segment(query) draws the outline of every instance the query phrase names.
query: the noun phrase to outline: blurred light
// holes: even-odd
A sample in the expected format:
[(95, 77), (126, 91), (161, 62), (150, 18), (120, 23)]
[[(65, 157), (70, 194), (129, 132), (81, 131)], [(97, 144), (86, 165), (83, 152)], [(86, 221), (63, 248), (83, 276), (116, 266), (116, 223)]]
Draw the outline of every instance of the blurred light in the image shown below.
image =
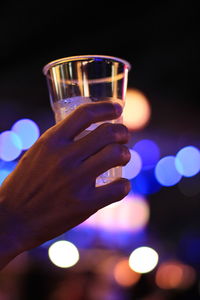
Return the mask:
[(197, 195), (200, 194), (200, 174), (197, 174), (197, 175), (190, 178), (181, 178), (183, 179), (179, 182), (178, 187), (181, 193), (186, 196), (188, 197), (192, 197)]
[(147, 273), (153, 270), (156, 266), (158, 262), (158, 257), (159, 259), (157, 252), (153, 249), (149, 247), (139, 247), (132, 252), (129, 258), (129, 265), (132, 270), (139, 273)]
[(25, 150), (31, 147), (38, 138), (40, 133), (39, 132), (39, 128), (37, 124), (33, 121), (29, 119), (21, 119), (14, 123), (11, 130), (15, 132), (20, 138), (22, 142), (22, 149)]
[(105, 229), (109, 231), (136, 231), (142, 229), (147, 223), (149, 219), (150, 209), (148, 204), (143, 197), (139, 196), (127, 196), (124, 200), (110, 205), (100, 210), (84, 222), (85, 225), (93, 226), (98, 228)]
[(10, 173), (11, 172), (5, 169), (4, 171), (4, 169), (0, 169), (0, 186), (2, 184), (5, 179)]
[(74, 265), (78, 262), (79, 258), (79, 254), (78, 250), (75, 245), (67, 241), (61, 240), (63, 241), (58, 241), (52, 244), (49, 248), (48, 253), (49, 257), (53, 264), (54, 264), (59, 267), (64, 268), (72, 267)]
[(65, 233), (63, 238), (71, 242), (77, 246), (78, 248), (82, 248), (82, 249), (90, 247), (96, 237), (96, 230), (93, 228), (89, 228), (91, 227), (84, 226), (84, 222), (74, 228), (70, 230)]
[(161, 185), (166, 186), (172, 186), (178, 183), (182, 177), (175, 167), (175, 157), (173, 156), (167, 156), (163, 158), (157, 163), (155, 170), (155, 174), (156, 178)]
[(144, 228), (147, 223), (149, 219), (150, 213), (149, 205), (148, 204), (143, 197), (134, 195), (135, 196), (126, 196), (126, 200), (122, 201), (120, 207), (118, 207), (118, 214), (117, 212), (118, 217), (115, 220), (115, 224), (117, 220), (118, 225), (117, 225), (119, 229), (128, 231), (131, 230), (138, 230)]
[(128, 89), (126, 94), (126, 98), (125, 105), (123, 112), (123, 122), (129, 129), (133, 130), (137, 130), (142, 128), (146, 125), (150, 118), (151, 112), (150, 106), (149, 102), (142, 92), (139, 91), (135, 89)]
[(22, 143), (18, 135), (15, 133), (11, 131), (5, 131), (0, 134), (0, 158), (5, 161), (11, 161), (17, 158), (21, 153), (22, 147)]
[(17, 162), (15, 161), (8, 161), (8, 162), (6, 161), (0, 160), (0, 185), (1, 185), (7, 176), (13, 171), (17, 164)]
[(131, 179), (137, 176), (139, 173), (142, 167), (142, 161), (139, 154), (135, 151), (131, 149), (129, 149), (129, 150), (131, 154), (131, 158), (127, 165), (122, 168), (123, 176), (124, 178)]
[(193, 285), (195, 281), (196, 277), (195, 269), (188, 265), (183, 264), (180, 262), (176, 261), (172, 261), (170, 262), (166, 262), (160, 265), (156, 273), (156, 283), (160, 288), (165, 289), (186, 289)]
[(160, 158), (160, 151), (158, 145), (153, 141), (148, 139), (144, 139), (142, 140), (141, 140), (134, 145), (133, 150), (135, 150), (140, 156), (142, 160), (142, 169), (149, 169), (154, 167)]
[(183, 148), (177, 153), (175, 161), (175, 165), (177, 169), (178, 172), (182, 175), (186, 177), (190, 177), (196, 175), (200, 170), (200, 152), (196, 147), (192, 146), (188, 146)]
[(0, 169), (5, 169), (9, 171), (15, 170), (14, 169), (16, 166), (18, 162), (16, 161), (4, 161), (0, 159)]
[(113, 279), (113, 274), (116, 264), (119, 260), (119, 254), (105, 248), (90, 248), (85, 251), (85, 255), (83, 252), (84, 257), (84, 260), (85, 264), (94, 266), (98, 274), (101, 274), (101, 276), (105, 276), (109, 277)]
[(133, 192), (137, 194), (148, 195), (153, 194), (157, 192), (161, 189), (161, 186), (157, 180), (155, 176), (155, 174), (154, 169), (148, 169), (150, 170), (145, 170), (139, 173), (139, 175), (132, 180), (131, 180), (133, 188), (132, 186), (132, 188)]
[(130, 268), (128, 259), (124, 258), (118, 262), (117, 263), (114, 269), (114, 277), (117, 283), (122, 286), (124, 287), (128, 287), (133, 285), (137, 283), (139, 280), (141, 276), (141, 274), (137, 273)]

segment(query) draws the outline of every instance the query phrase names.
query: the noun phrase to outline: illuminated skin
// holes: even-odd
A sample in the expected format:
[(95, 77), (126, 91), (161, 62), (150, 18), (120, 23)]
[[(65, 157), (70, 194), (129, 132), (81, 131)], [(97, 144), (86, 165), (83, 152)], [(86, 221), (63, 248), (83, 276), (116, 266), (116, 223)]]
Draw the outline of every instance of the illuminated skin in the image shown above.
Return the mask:
[(69, 116), (46, 131), (24, 155), (13, 172), (7, 178), (2, 185), (0, 191), (0, 267), (3, 267), (18, 254), (35, 247), (61, 234), (79, 224), (101, 208), (124, 198), (130, 190), (130, 182), (126, 179), (120, 178), (106, 186), (95, 187), (95, 178), (110, 168), (120, 165), (124, 165), (130, 160), (130, 152), (124, 144), (128, 143), (129, 134), (127, 128), (121, 124), (104, 123), (89, 134), (78, 140), (73, 140), (77, 135), (93, 123), (118, 118), (123, 110), (118, 103), (105, 102), (82, 105)]

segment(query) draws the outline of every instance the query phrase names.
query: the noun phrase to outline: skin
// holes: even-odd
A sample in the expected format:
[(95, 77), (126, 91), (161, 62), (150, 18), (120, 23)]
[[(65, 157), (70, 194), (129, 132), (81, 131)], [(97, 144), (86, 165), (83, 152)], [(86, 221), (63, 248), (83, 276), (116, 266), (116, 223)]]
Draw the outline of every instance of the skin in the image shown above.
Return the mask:
[(118, 103), (104, 102), (82, 105), (66, 118), (46, 131), (27, 152), (23, 155), (16, 168), (6, 179), (0, 189), (0, 268), (4, 267), (9, 261), (22, 252), (38, 246), (46, 241), (56, 237), (79, 224), (100, 209), (125, 197), (130, 190), (130, 184), (128, 180), (120, 178), (104, 186), (95, 187), (95, 178), (112, 167), (126, 164), (130, 159), (130, 152), (124, 144), (128, 143), (129, 135), (127, 128), (121, 124), (104, 123), (86, 136), (76, 140), (76, 136), (93, 123), (115, 119), (121, 115), (122, 109)]

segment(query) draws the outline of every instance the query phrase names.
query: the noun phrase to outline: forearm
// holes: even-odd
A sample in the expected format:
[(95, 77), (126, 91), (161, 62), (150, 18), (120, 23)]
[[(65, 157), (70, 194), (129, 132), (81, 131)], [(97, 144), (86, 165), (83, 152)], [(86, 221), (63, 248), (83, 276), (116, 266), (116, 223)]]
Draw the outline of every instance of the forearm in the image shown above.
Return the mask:
[(17, 238), (16, 233), (17, 224), (15, 224), (15, 220), (7, 212), (4, 205), (4, 201), (3, 197), (2, 188), (0, 188), (0, 270), (4, 267), (13, 259), (19, 254), (22, 252), (19, 246), (19, 242)]
[(11, 241), (10, 241), (6, 238), (1, 235), (0, 236), (0, 270), (4, 268), (7, 264), (19, 254), (16, 250), (14, 246), (15, 245), (12, 245)]

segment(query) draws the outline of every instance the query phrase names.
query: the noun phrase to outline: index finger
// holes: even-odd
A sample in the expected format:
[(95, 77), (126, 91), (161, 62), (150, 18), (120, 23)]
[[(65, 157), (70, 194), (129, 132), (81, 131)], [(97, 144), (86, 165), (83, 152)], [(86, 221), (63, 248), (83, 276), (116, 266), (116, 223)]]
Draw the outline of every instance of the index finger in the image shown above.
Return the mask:
[(59, 129), (60, 133), (65, 135), (66, 139), (72, 139), (87, 128), (92, 124), (95, 123), (114, 119), (118, 118), (121, 114), (123, 109), (121, 105), (117, 102), (109, 101), (102, 101), (98, 102), (85, 104), (82, 104), (63, 120), (58, 124)]

